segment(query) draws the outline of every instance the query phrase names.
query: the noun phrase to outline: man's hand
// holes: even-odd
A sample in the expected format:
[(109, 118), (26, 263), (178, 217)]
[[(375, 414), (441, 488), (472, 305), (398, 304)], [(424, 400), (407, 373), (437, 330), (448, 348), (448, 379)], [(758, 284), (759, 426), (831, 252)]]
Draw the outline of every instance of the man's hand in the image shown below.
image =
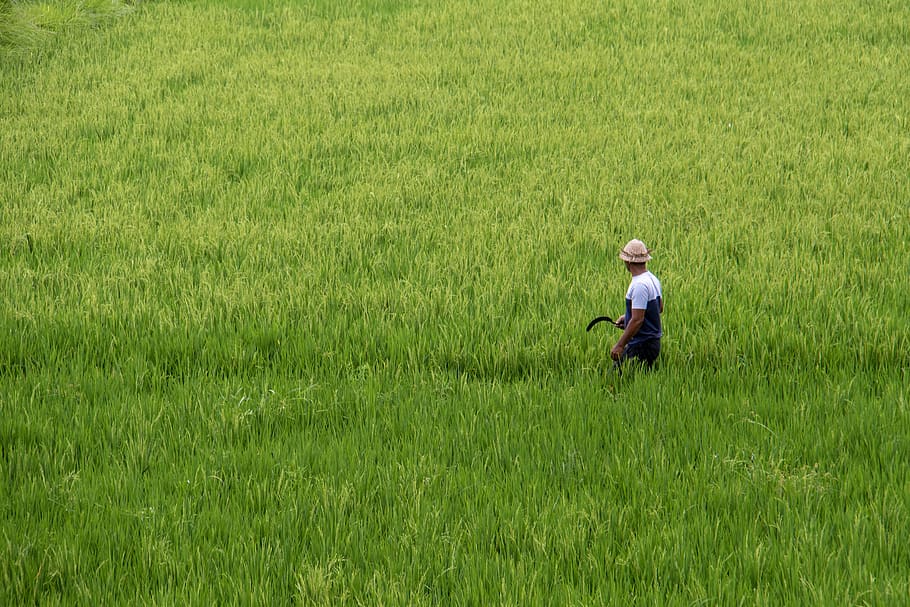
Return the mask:
[(633, 336), (637, 334), (644, 321), (645, 309), (632, 309), (632, 312), (629, 324), (627, 326), (624, 315), (617, 320), (617, 327), (621, 321), (624, 329), (623, 334), (611, 350), (611, 358), (614, 360), (619, 360), (625, 347), (629, 342)]
[(621, 329), (625, 329), (626, 320), (624, 315), (618, 317), (614, 324), (617, 327)]
[(618, 343), (611, 349), (610, 355), (614, 361), (618, 361), (620, 358), (624, 349), (625, 348)]

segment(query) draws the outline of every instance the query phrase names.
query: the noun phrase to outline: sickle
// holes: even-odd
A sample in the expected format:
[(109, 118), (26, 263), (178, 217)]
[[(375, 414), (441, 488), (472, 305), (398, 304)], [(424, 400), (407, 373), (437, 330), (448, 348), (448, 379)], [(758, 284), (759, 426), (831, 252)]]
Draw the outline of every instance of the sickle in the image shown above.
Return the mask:
[(614, 327), (616, 326), (614, 320), (607, 316), (601, 316), (593, 319), (587, 326), (586, 331), (590, 331), (594, 326), (600, 322), (607, 322), (611, 323)]

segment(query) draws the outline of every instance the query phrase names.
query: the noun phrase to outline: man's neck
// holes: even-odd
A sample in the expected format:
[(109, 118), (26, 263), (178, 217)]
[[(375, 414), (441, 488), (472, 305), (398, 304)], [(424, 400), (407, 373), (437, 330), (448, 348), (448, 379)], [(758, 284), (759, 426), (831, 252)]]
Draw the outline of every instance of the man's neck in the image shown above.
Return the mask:
[(646, 273), (647, 269), (645, 264), (630, 264), (629, 269), (632, 276), (637, 276)]

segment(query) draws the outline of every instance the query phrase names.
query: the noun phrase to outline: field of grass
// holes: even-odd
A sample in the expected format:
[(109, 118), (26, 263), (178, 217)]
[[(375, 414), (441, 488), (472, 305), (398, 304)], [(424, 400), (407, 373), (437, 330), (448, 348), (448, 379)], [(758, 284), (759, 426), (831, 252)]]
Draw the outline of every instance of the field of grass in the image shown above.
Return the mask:
[[(438, 604), (905, 605), (910, 598), (910, 43), (910, 5), (903, 2), (762, 2), (454, 0), (273, 1), (146, 2), (97, 29), (67, 28), (26, 48), (0, 50), (0, 604)], [(583, 330), (594, 315), (621, 313), (628, 276), (616, 253), (633, 236), (655, 248), (651, 268), (663, 281), (666, 303), (662, 360), (655, 373), (616, 375), (608, 358), (616, 333)]]

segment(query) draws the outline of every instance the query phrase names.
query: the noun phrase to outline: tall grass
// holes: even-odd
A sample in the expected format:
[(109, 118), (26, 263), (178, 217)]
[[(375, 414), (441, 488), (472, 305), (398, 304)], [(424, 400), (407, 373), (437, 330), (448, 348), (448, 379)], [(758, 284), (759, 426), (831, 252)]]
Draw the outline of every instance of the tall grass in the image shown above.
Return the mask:
[[(0, 58), (0, 293), (0, 603), (222, 603), (226, 602), (468, 604), (902, 604), (910, 591), (908, 421), (908, 250), (908, 10), (851, 2), (832, 12), (824, 2), (702, 6), (677, 2), (359, 2), (343, 3), (151, 3), (90, 36), (57, 36), (39, 63), (17, 53)], [(628, 278), (616, 252), (632, 236), (656, 248), (652, 267), (666, 287), (665, 337), (660, 368), (652, 374), (614, 373), (607, 354), (615, 335), (583, 331), (592, 315), (619, 312)]]

